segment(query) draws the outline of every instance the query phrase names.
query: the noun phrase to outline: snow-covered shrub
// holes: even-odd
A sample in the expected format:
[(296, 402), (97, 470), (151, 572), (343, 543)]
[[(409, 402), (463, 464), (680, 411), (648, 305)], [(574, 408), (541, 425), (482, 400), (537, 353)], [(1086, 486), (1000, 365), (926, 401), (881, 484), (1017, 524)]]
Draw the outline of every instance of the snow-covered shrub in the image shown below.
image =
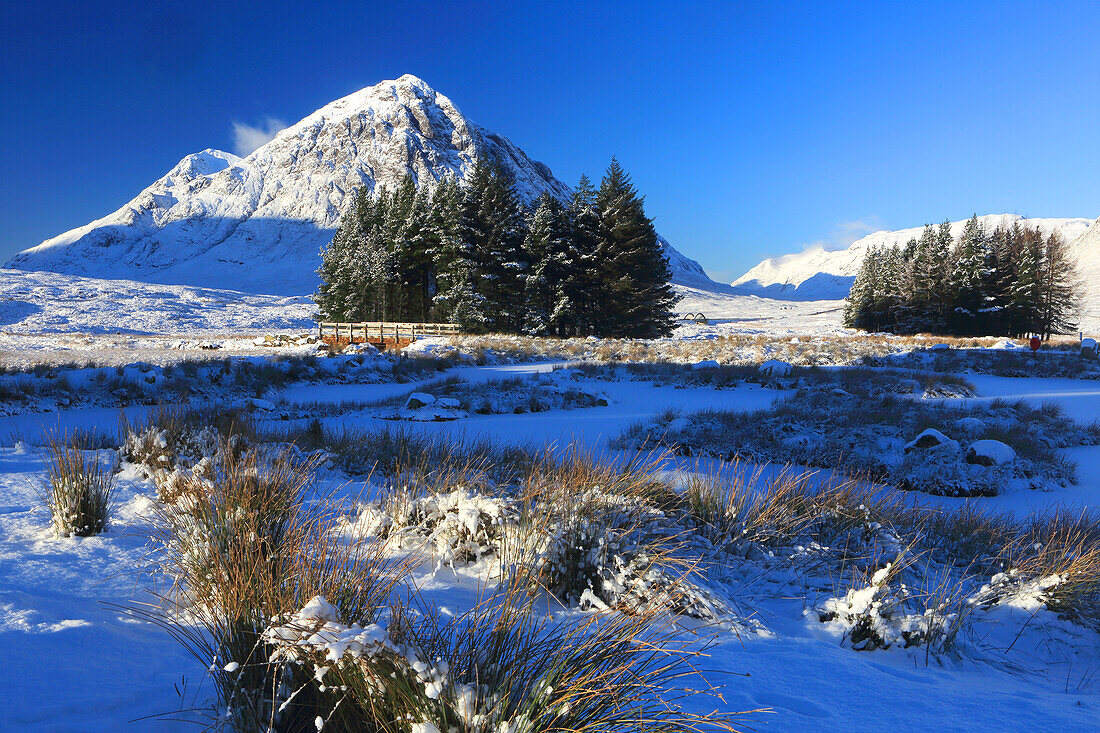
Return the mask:
[(43, 498), (50, 513), (52, 525), (57, 534), (62, 537), (75, 536), (86, 537), (102, 533), (108, 528), (114, 508), (115, 478), (115, 465), (104, 465), (98, 452), (90, 454), (73, 445), (65, 436), (50, 436), (46, 443), (46, 473)]
[(506, 526), (517, 521), (518, 515), (513, 502), (505, 498), (472, 493), (466, 487), (459, 485), (449, 491), (434, 490), (426, 495), (417, 495), (417, 489), (406, 483), (390, 491), (381, 501), (359, 506), (354, 519), (341, 519), (341, 530), (353, 536), (384, 538), (391, 545), (406, 551), (421, 550), (429, 552), (440, 565), (452, 566), (476, 561), (485, 556), (499, 553)]
[[(513, 527), (505, 543), (509, 560), (518, 560), (526, 569), (529, 584), (548, 591), (566, 605), (639, 613), (658, 608), (668, 612), (714, 620), (725, 612), (724, 604), (713, 594), (691, 582), (692, 565), (676, 555), (675, 529), (653, 503), (662, 497), (636, 468), (618, 473), (608, 467), (588, 464), (580, 460), (564, 469), (534, 479), (528, 484), (521, 521)], [(605, 471), (609, 487), (589, 481), (593, 472)]]
[(912, 372), (893, 369), (857, 367), (821, 368), (813, 366), (793, 366), (784, 362), (770, 360), (762, 363), (717, 364), (712, 368), (698, 369), (692, 364), (660, 362), (650, 363), (587, 363), (569, 367), (579, 375), (606, 381), (642, 380), (679, 387), (711, 386), (717, 389), (735, 387), (744, 382), (785, 389), (838, 390), (852, 395), (871, 396), (886, 394), (900, 394), (930, 397), (973, 397), (974, 387), (966, 380), (956, 375)]
[(132, 463), (145, 466), (153, 472), (174, 469), (178, 463), (188, 467), (204, 458), (213, 457), (218, 450), (228, 449), (238, 454), (255, 440), (255, 432), (246, 413), (239, 408), (216, 406), (192, 409), (181, 407), (157, 406), (140, 422), (132, 423), (123, 416), (120, 421), (120, 432), (123, 437), (121, 457)]
[(920, 648), (926, 660), (950, 654), (957, 657), (956, 640), (974, 604), (971, 599), (960, 597), (960, 587), (947, 583), (929, 592), (907, 587), (902, 572), (912, 560), (899, 555), (895, 562), (887, 564), (873, 573), (864, 587), (849, 589), (843, 597), (827, 599), (815, 612), (819, 621), (839, 633), (843, 642), (858, 651), (893, 648)]
[(1023, 377), (1100, 379), (1100, 364), (1073, 351), (1044, 348), (1039, 354), (1033, 354), (1022, 348), (1006, 348), (1002, 346), (995, 348), (961, 348), (932, 350), (922, 349), (874, 357), (865, 360), (870, 364), (924, 369), (939, 372), (969, 372), (1009, 377)]

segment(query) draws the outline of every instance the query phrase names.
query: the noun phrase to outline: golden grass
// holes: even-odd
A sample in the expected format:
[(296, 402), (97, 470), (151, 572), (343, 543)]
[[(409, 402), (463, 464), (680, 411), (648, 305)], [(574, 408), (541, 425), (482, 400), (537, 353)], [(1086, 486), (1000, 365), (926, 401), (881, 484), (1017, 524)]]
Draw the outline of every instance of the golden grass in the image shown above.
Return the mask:
[(46, 438), (46, 478), (41, 494), (50, 514), (53, 528), (62, 537), (74, 536), (85, 537), (100, 534), (108, 529), (115, 502), (115, 466), (105, 466), (99, 459), (98, 453), (88, 456), (69, 436), (51, 435)]

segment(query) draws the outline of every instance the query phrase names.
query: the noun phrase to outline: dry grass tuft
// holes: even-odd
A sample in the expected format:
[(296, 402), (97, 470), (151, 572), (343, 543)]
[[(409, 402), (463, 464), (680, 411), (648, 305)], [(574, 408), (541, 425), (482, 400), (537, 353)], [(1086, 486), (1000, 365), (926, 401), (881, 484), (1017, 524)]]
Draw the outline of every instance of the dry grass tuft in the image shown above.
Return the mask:
[(52, 435), (46, 439), (46, 456), (47, 472), (42, 497), (49, 510), (53, 527), (61, 537), (75, 536), (84, 537), (100, 534), (108, 529), (115, 502), (115, 466), (105, 466), (96, 454), (90, 456), (67, 436)]

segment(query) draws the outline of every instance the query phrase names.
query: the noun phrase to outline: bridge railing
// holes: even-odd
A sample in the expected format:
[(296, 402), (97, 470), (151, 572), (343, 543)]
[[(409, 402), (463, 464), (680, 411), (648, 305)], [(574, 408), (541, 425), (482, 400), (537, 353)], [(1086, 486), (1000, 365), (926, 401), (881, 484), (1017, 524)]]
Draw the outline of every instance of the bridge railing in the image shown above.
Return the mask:
[(679, 319), (683, 321), (687, 321), (702, 324), (708, 324), (708, 320), (704, 314), (700, 312), (701, 313), (687, 313), (679, 315)]
[(462, 334), (461, 328), (458, 324), (435, 323), (371, 322), (319, 322), (318, 327), (318, 335), (320, 339), (346, 340), (352, 342), (359, 338), (366, 342), (382, 342), (389, 340), (413, 339), (419, 336), (437, 336)]

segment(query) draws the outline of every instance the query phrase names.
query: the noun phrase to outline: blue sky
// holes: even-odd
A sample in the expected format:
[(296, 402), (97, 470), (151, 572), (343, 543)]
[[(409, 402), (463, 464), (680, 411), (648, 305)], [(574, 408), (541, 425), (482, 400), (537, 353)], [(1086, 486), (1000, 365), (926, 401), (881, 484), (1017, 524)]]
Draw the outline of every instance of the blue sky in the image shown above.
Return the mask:
[(1100, 216), (1100, 3), (858, 3), (652, 2), (466, 3), (165, 3), (150, 0), (140, 3), (11, 3), (0, 18), (0, 258), (115, 210), (189, 153), (209, 147), (233, 150), (235, 125), (263, 128), (273, 119), (292, 123), (335, 98), (403, 73), (414, 73), (451, 98), (470, 119), (507, 136), (571, 184), (584, 172), (597, 179), (613, 153), (633, 175), (660, 232), (717, 278), (728, 281), (763, 258), (821, 243), (837, 247), (868, 231), (984, 213), (1014, 212), (1032, 216)]

